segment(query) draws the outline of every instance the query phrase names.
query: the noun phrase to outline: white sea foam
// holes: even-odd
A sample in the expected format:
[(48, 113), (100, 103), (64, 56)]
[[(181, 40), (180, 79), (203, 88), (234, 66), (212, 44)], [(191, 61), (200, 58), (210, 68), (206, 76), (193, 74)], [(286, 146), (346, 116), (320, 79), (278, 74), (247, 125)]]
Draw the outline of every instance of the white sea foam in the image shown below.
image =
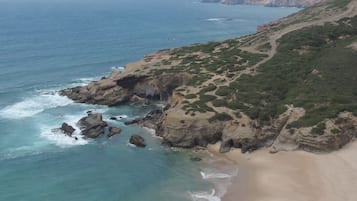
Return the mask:
[(64, 134), (61, 130), (53, 128), (58, 127), (60, 126), (50, 126), (46, 125), (41, 127), (41, 131), (40, 135), (56, 145), (61, 147), (65, 147), (77, 145), (84, 145), (89, 143), (80, 133), (80, 129), (76, 124), (76, 122), (83, 116), (81, 115), (65, 115), (63, 118), (63, 122), (65, 122), (74, 128), (75, 130), (71, 137)]
[[(63, 147), (65, 147), (77, 145), (83, 145), (88, 144), (88, 141), (85, 139), (80, 134), (76, 127), (76, 129), (75, 133), (72, 134), (72, 137), (65, 135), (62, 131), (47, 127), (43, 127), (42, 129), (41, 127), (41, 131), (40, 135), (58, 146)], [(77, 139), (77, 140), (75, 139), (76, 137)]]
[(125, 69), (125, 67), (121, 66), (114, 66), (110, 68), (112, 69), (110, 70), (124, 71)]
[(233, 175), (228, 174), (224, 173), (216, 173), (212, 172), (210, 173), (206, 173), (202, 171), (200, 173), (203, 179), (220, 179), (229, 178), (233, 176)]
[(77, 80), (76, 81), (80, 84), (81, 84), (85, 85), (90, 83), (91, 82), (99, 79), (99, 77), (88, 77), (86, 78), (81, 78)]
[(60, 90), (64, 88), (69, 88), (79, 86), (83, 86), (87, 85), (92, 82), (100, 79), (102, 77), (100, 76), (97, 76), (93, 77), (87, 77), (75, 79), (73, 80), (68, 84), (64, 86), (59, 86), (55, 88), (52, 89), (56, 90)]
[(119, 115), (118, 118), (120, 119), (124, 119), (128, 118), (128, 115)]
[(133, 144), (128, 142), (127, 145), (127, 146), (131, 147), (135, 147), (137, 146)]
[(226, 19), (224, 18), (209, 18), (205, 20), (210, 21), (214, 21), (212, 22), (222, 21)]
[(211, 189), (213, 190), (210, 192), (196, 192), (190, 193), (191, 197), (193, 201), (221, 201), (221, 198), (219, 196), (215, 195), (215, 189)]
[(86, 113), (90, 111), (92, 113), (102, 113), (102, 114), (108, 111), (110, 109), (106, 106), (99, 106), (102, 108), (90, 108), (83, 111), (83, 113)]
[(113, 116), (117, 118), (117, 120), (127, 119), (128, 117), (128, 115), (120, 115), (116, 116)]
[(150, 133), (150, 135), (154, 136), (152, 137), (157, 137), (156, 132), (156, 130), (151, 128), (145, 127), (143, 127), (144, 129)]
[(156, 106), (161, 108), (165, 108), (166, 106), (166, 104), (161, 103), (157, 103)]
[[(205, 160), (209, 165), (209, 167), (203, 168), (200, 172), (200, 174), (204, 180), (206, 180), (214, 184), (215, 188), (215, 192), (214, 196), (219, 198), (223, 196), (227, 191), (227, 190), (232, 183), (232, 177), (237, 176), (239, 168), (233, 163), (225, 159), (224, 158), (223, 162), (221, 158), (212, 157), (211, 160)], [(209, 200), (207, 199), (200, 199), (203, 200)], [(216, 198), (211, 198), (214, 199)]]
[(62, 96), (61, 96), (56, 93), (50, 94), (52, 93), (47, 93), (26, 99), (20, 102), (15, 103), (4, 108), (0, 110), (0, 116), (4, 118), (15, 119), (19, 119), (27, 117), (30, 117), (42, 112), (47, 109), (59, 107), (67, 105), (72, 103), (74, 102), (66, 97)]

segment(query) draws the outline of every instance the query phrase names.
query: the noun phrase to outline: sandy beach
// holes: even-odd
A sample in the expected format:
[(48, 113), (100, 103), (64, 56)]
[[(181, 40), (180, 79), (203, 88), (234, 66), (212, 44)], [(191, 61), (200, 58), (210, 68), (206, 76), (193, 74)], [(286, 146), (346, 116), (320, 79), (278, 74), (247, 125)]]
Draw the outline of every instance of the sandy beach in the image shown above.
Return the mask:
[(225, 154), (218, 153), (219, 144), (210, 145), (207, 150), (219, 156), (226, 157), (230, 160), (236, 162), (239, 167), (239, 173), (233, 180), (232, 184), (222, 199), (222, 201), (357, 201), (357, 140), (342, 148), (341, 150), (326, 154), (315, 154), (302, 151), (282, 152), (271, 155), (267, 149), (259, 150), (249, 154), (241, 154), (239, 148)]

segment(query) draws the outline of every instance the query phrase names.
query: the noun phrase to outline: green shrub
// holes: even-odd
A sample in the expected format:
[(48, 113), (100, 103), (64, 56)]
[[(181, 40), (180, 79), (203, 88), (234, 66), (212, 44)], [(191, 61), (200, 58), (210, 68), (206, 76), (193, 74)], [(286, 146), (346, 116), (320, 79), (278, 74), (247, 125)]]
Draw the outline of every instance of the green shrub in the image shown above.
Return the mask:
[(339, 129), (335, 128), (334, 128), (330, 131), (334, 134), (337, 134), (341, 132)]
[[(276, 53), (273, 58), (261, 65), (257, 68), (258, 74), (254, 76), (243, 75), (229, 86), (232, 89), (236, 89), (240, 92), (236, 96), (237, 103), (232, 104), (231, 108), (238, 108), (242, 105), (250, 105), (251, 108), (245, 108), (242, 111), (252, 118), (268, 122), (270, 117), (275, 117), (285, 111), (284, 105), (288, 104), (292, 104), (297, 107), (302, 107), (306, 110), (306, 114), (296, 122), (292, 122), (289, 127), (294, 128), (314, 126), (326, 118), (334, 118), (339, 112), (346, 111), (350, 111), (357, 114), (357, 93), (356, 89), (357, 83), (357, 77), (351, 75), (357, 75), (357, 59), (357, 52), (345, 47), (357, 39), (357, 15), (356, 17), (343, 19), (334, 24), (326, 24), (322, 26), (316, 26), (308, 27), (288, 33), (279, 40), (279, 45)], [(308, 49), (307, 53), (301, 54), (296, 50), (304, 50)], [(250, 55), (243, 57), (246, 59), (255, 60)], [(311, 73), (316, 69), (319, 73), (318, 75)], [(344, 39), (339, 38), (346, 35), (351, 36)]]
[(326, 124), (324, 123), (319, 123), (318, 125), (312, 128), (311, 133), (320, 135), (324, 134), (324, 130), (326, 129)]
[(225, 113), (217, 113), (212, 117), (210, 118), (210, 122), (217, 121), (228, 121), (233, 119), (229, 114)]
[(223, 86), (219, 87), (215, 93), (216, 95), (221, 96), (226, 96), (232, 93), (233, 91), (232, 89), (227, 86)]
[(197, 97), (197, 95), (195, 94), (188, 94), (184, 97), (187, 99), (193, 99)]
[(226, 100), (221, 99), (217, 99), (212, 101), (213, 106), (218, 107), (227, 107), (227, 103), (228, 104)]
[(214, 84), (210, 83), (209, 85), (200, 91), (200, 94), (204, 94), (208, 92), (213, 91), (217, 88)]
[(200, 95), (200, 101), (206, 103), (210, 101), (212, 101), (216, 99), (218, 97), (211, 95)]

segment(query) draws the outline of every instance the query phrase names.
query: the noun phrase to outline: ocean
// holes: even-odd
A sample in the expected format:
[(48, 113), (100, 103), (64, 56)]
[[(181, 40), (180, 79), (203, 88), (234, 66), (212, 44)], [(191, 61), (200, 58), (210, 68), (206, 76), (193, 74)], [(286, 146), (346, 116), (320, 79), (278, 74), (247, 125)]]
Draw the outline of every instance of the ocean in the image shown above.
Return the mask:
[[(153, 51), (196, 43), (221, 40), (255, 32), (257, 26), (300, 10), (296, 8), (271, 8), (259, 6), (230, 6), (218, 4), (203, 4), (196, 0), (13, 0), (0, 0), (0, 201), (62, 201), (67, 200), (86, 201), (160, 201), (219, 200), (229, 182), (229, 177), (238, 174), (238, 169), (228, 162), (226, 168), (217, 168), (220, 159), (185, 150), (162, 146), (152, 131), (135, 126), (126, 126), (123, 122), (143, 115), (150, 111), (153, 106), (139, 105), (125, 105), (113, 107), (79, 104), (57, 94), (60, 89), (86, 84), (110, 73), (113, 68), (119, 68)], [(104, 136), (94, 140), (81, 138), (77, 128), (75, 135), (78, 140), (51, 131), (66, 122), (73, 126), (89, 110), (103, 113), (104, 119), (111, 125), (122, 128), (121, 134), (110, 139)], [(128, 139), (133, 134), (138, 134), (144, 137), (148, 145), (145, 149), (128, 146)], [(194, 162), (189, 159), (197, 154), (205, 159), (200, 162)], [(109, 120), (111, 116), (122, 117), (120, 121)]]

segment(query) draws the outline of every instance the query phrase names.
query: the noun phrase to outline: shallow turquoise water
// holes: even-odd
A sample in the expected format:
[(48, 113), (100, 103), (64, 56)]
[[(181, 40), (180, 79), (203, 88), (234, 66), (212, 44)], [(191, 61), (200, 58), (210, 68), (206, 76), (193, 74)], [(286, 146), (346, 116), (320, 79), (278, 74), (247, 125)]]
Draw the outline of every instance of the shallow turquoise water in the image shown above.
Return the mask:
[[(294, 8), (268, 8), (256, 6), (228, 6), (217, 4), (202, 4), (193, 0), (106, 0), (102, 1), (86, 0), (0, 0), (0, 201), (6, 200), (43, 201), (81, 200), (92, 201), (137, 201), (141, 200), (152, 201), (168, 200), (177, 201), (192, 199), (190, 193), (201, 191), (209, 192), (215, 187), (211, 180), (203, 179), (200, 173), (206, 171), (209, 167), (210, 159), (200, 163), (190, 162), (190, 151), (177, 151), (161, 146), (159, 139), (153, 138), (149, 131), (133, 126), (125, 126), (122, 122), (108, 121), (111, 116), (125, 115), (126, 119), (134, 118), (144, 114), (151, 109), (147, 106), (131, 106), (109, 107), (78, 104), (55, 94), (57, 90), (86, 83), (109, 73), (113, 66), (122, 66), (141, 57), (145, 54), (160, 49), (216, 40), (220, 40), (254, 32), (257, 26), (299, 10)], [(122, 134), (111, 139), (103, 138), (95, 140), (76, 140), (51, 132), (51, 129), (59, 126), (64, 121), (73, 125), (89, 110), (103, 112), (106, 121), (123, 129)], [(142, 135), (148, 142), (148, 147), (143, 149), (127, 146), (128, 138), (135, 133)], [(211, 176), (214, 175), (214, 169), (210, 168)]]

